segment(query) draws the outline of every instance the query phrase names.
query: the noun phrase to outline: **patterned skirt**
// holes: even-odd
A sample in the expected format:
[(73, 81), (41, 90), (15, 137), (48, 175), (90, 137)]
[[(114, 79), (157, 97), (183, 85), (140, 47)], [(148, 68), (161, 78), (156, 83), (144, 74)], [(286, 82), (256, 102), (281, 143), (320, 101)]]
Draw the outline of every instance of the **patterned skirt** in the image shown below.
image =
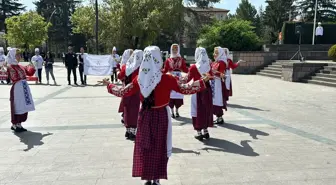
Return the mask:
[(171, 142), (167, 142), (171, 139), (171, 123), (169, 110), (166, 106), (161, 108), (146, 110), (141, 110), (139, 114), (137, 136), (135, 143), (134, 149), (133, 164), (133, 168), (132, 177), (140, 177), (144, 180), (167, 179), (167, 172), (168, 156), (170, 156), (167, 146), (171, 145)]
[(124, 114), (124, 120), (126, 128), (137, 128), (138, 115), (140, 106), (140, 94), (138, 93), (135, 94), (131, 96), (123, 98)]

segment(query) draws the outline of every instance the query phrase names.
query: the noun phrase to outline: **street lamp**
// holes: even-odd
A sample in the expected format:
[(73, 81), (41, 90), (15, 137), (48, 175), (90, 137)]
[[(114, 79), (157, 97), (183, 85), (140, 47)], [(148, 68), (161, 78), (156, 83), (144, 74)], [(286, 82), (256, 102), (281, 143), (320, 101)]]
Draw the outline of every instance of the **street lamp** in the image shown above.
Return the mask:
[(96, 21), (96, 25), (95, 25), (96, 27), (95, 32), (96, 46), (96, 53), (98, 54), (99, 47), (98, 34), (98, 30), (99, 32), (98, 27), (98, 0), (95, 0), (95, 7)]
[[(50, 47), (48, 45), (50, 44), (49, 31), (48, 29), (48, 39), (46, 45), (46, 51), (47, 53)], [(48, 25), (50, 23), (53, 16), (56, 12), (57, 9), (55, 7), (55, 9), (50, 16), (48, 20)]]
[(312, 41), (312, 45), (316, 44), (315, 43), (315, 37), (316, 27), (315, 29), (316, 25), (316, 21), (317, 13), (317, 9), (318, 7), (317, 6), (318, 0), (316, 0), (315, 3), (315, 8), (314, 19), (313, 34)]

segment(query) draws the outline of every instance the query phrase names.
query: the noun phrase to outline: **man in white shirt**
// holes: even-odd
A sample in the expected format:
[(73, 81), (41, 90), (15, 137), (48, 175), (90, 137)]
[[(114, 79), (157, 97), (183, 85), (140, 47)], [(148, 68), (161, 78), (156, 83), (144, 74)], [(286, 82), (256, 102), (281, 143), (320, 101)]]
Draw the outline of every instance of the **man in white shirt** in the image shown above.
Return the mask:
[(119, 63), (120, 59), (119, 55), (117, 53), (116, 47), (113, 47), (112, 52), (113, 62), (112, 66), (113, 64), (113, 69), (111, 77), (111, 82), (113, 83), (115, 79), (115, 83), (116, 82), (118, 81), (117, 74), (117, 64)]
[(318, 25), (318, 27), (316, 27), (316, 33), (315, 31), (316, 35), (315, 33), (316, 37), (316, 44), (324, 44), (322, 43), (323, 33), (323, 27), (321, 26), (321, 22), (319, 22)]
[[(35, 54), (32, 58), (31, 61), (34, 65), (37, 72), (37, 74), (39, 81), (40, 85), (42, 82), (42, 72), (43, 64), (44, 60), (43, 60), (42, 56), (39, 55), (39, 53), (40, 53), (38, 48), (35, 48)], [(36, 77), (36, 72), (35, 75)]]

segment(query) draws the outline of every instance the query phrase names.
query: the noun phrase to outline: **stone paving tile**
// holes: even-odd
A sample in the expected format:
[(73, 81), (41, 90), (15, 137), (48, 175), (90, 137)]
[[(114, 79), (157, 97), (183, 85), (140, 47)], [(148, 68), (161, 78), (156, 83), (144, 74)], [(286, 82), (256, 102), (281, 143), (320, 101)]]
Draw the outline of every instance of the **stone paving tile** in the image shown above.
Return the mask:
[[(336, 127), (330, 120), (334, 120), (329, 111), (334, 107), (333, 100), (329, 102), (329, 110), (326, 109), (328, 101), (325, 97), (334, 94), (334, 90), (329, 88), (321, 87), (320, 96), (316, 97), (317, 90), (308, 85), (285, 83), (279, 80), (265, 79), (258, 76), (240, 76), (234, 75), (234, 96), (230, 102), (229, 111), (225, 113), (225, 118), (228, 124), (210, 129), (212, 140), (201, 143), (193, 138), (194, 133), (189, 115), (190, 111), (190, 97), (185, 96), (185, 104), (180, 111), (184, 118), (177, 120), (173, 120), (173, 155), (169, 161), (168, 175), (169, 181), (163, 180), (162, 185), (195, 185), (212, 184), (227, 185), (295, 185), (329, 185), (334, 184), (336, 176), (336, 149), (332, 142), (335, 138), (332, 134)], [(6, 107), (0, 107), (0, 185), (13, 185), (20, 184), (45, 185), (103, 185), (108, 184), (125, 185), (139, 185), (143, 182), (138, 178), (131, 178), (133, 147), (133, 142), (125, 140), (124, 135), (125, 130), (120, 122), (120, 116), (117, 112), (120, 99), (107, 94), (105, 87), (69, 87), (65, 85), (65, 70), (61, 67), (56, 74), (57, 81), (62, 85), (54, 87), (50, 86), (31, 85), (36, 104), (36, 111), (29, 114), (28, 121), (24, 124), (33, 131), (15, 135), (9, 131), (10, 120), (9, 115), (9, 94), (0, 94), (0, 103)], [(317, 125), (306, 121), (317, 120), (313, 116), (320, 115), (321, 123)], [(9, 92), (9, 86), (0, 86), (0, 92)], [(94, 85), (99, 78), (89, 77), (89, 83)], [(301, 98), (296, 92), (305, 91)]]

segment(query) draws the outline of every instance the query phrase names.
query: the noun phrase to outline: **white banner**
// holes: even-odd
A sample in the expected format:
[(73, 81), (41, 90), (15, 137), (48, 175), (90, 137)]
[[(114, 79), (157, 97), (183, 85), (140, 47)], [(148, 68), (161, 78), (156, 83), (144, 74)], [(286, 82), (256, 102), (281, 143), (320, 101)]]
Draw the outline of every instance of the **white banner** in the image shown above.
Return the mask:
[(84, 54), (83, 59), (84, 57), (84, 73), (85, 75), (102, 76), (108, 76), (112, 75), (113, 60), (111, 55), (98, 55)]

